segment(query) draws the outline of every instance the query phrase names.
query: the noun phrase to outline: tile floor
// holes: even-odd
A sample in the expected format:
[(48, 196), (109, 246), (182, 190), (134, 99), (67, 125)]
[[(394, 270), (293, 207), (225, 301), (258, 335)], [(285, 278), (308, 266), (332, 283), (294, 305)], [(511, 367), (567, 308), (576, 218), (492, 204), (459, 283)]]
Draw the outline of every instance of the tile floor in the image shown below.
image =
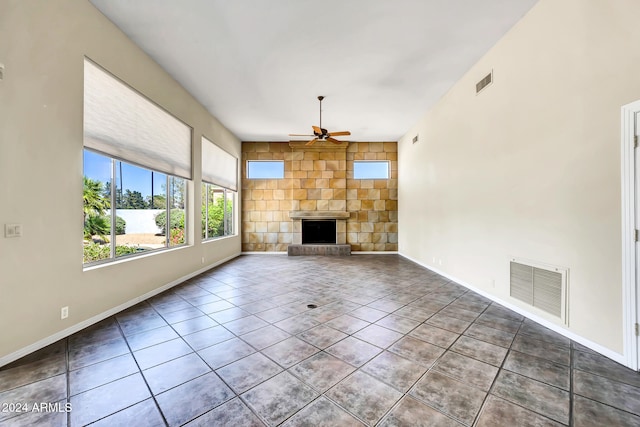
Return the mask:
[(396, 255), (357, 255), (342, 258), (253, 255), (240, 257), (104, 321), (0, 369), (0, 426), (120, 426), (263, 426), (349, 426), (368, 425), (391, 426), (640, 426), (640, 375)]

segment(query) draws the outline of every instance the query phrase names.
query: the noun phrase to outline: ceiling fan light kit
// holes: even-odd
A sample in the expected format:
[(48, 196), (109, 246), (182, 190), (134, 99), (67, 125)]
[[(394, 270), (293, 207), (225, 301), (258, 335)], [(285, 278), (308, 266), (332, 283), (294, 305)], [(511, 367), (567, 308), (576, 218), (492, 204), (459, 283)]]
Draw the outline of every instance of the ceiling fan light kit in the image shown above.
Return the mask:
[(322, 128), (322, 102), (325, 96), (318, 96), (318, 98), (320, 105), (319, 113), (320, 117), (319, 126), (312, 126), (313, 131), (313, 135), (299, 134), (289, 134), (289, 136), (310, 136), (315, 137), (304, 145), (308, 146), (312, 145), (318, 141), (328, 141), (334, 144), (342, 144), (343, 142), (338, 140), (333, 137), (336, 136), (347, 136), (352, 134), (348, 131), (329, 132), (326, 128)]

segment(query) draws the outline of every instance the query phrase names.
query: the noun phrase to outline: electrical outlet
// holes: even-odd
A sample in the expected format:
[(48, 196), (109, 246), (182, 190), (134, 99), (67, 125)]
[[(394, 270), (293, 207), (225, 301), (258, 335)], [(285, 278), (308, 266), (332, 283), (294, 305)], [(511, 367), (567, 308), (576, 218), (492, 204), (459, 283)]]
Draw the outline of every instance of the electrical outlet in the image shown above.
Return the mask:
[(20, 237), (22, 236), (22, 225), (20, 224), (5, 224), (5, 228), (4, 230), (5, 234), (5, 238), (9, 238)]
[(66, 319), (68, 317), (69, 313), (69, 307), (67, 306), (61, 308), (61, 319)]

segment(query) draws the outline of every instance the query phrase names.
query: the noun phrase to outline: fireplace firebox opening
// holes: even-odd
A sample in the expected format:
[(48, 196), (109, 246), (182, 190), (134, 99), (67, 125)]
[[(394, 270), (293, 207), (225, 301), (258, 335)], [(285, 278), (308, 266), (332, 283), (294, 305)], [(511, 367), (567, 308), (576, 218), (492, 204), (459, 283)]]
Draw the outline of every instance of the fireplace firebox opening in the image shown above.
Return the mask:
[(302, 244), (337, 244), (336, 235), (336, 219), (318, 220), (306, 220), (302, 219)]

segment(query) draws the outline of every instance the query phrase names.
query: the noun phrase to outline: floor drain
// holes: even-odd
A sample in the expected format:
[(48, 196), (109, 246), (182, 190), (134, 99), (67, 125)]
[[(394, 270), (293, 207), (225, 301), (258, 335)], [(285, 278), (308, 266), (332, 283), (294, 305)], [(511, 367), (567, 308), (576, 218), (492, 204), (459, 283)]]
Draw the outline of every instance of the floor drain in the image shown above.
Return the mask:
[(307, 308), (312, 309), (318, 308), (317, 307), (317, 305), (315, 304), (309, 304), (308, 303)]

